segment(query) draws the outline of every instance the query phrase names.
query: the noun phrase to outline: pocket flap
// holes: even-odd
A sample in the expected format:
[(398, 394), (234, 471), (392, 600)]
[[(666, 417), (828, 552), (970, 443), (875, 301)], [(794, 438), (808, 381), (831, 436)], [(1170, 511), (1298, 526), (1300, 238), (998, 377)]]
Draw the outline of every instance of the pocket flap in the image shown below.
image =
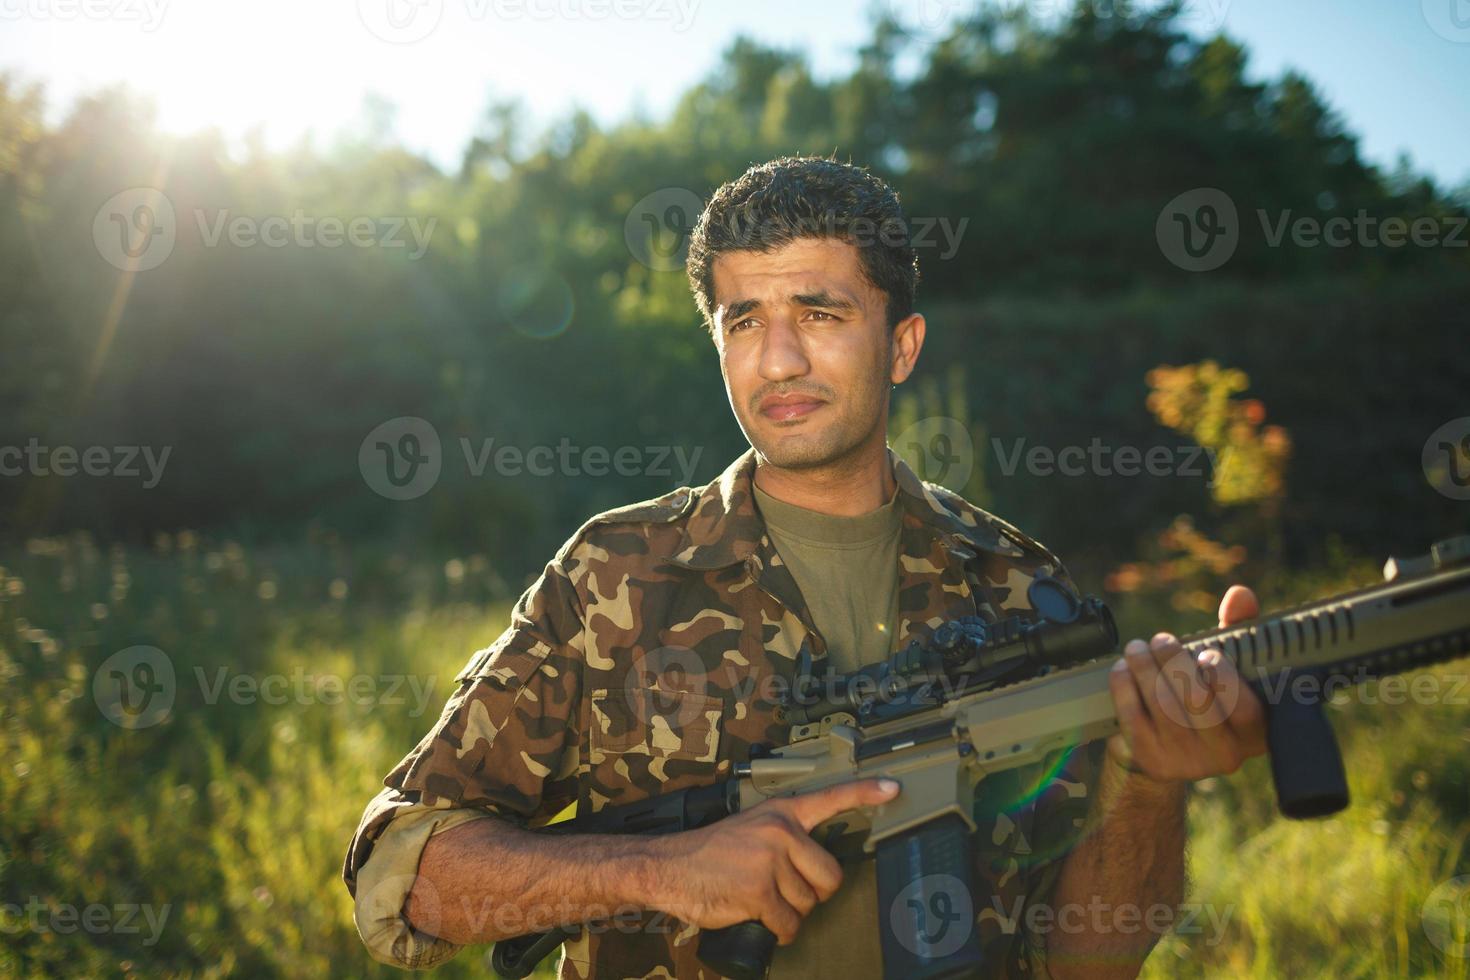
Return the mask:
[(542, 664), (551, 651), (551, 647), (544, 642), (507, 631), (490, 646), (474, 654), (466, 665), (454, 678), (456, 685), (468, 680), (493, 680), (508, 690), (523, 686)]

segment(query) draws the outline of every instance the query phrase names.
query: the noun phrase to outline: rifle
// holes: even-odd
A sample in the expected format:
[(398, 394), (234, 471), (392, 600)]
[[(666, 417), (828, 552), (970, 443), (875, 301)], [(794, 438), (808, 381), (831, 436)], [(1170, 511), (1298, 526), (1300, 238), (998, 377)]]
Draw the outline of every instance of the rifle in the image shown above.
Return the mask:
[[(670, 833), (701, 827), (773, 797), (794, 795), (865, 777), (892, 777), (902, 782), (903, 793), (883, 805), (845, 813), (814, 829), (813, 836), (835, 851), (855, 841), (876, 858), (879, 909), (913, 908), (916, 920), (897, 930), (893, 916), (879, 915), (884, 975), (928, 979), (974, 976), (982, 969), (980, 944), (972, 929), (930, 939), (921, 927), (924, 910), (967, 907), (972, 894), (972, 804), (978, 786), (988, 775), (1038, 762), (1050, 753), (1109, 736), (1119, 729), (1107, 680), (1119, 639), (1111, 614), (1098, 598), (1079, 598), (1055, 578), (1040, 577), (1028, 589), (1036, 619), (1013, 617), (993, 624), (972, 616), (942, 624), (926, 642), (915, 641), (889, 659), (841, 677), (820, 695), (808, 681), (809, 660), (798, 664), (798, 683), (782, 709), (791, 726), (789, 744), (756, 752), (725, 781), (603, 809), (549, 829), (586, 833)], [(1219, 648), (1266, 705), (1268, 750), (1279, 809), (1289, 819), (1326, 816), (1347, 806), (1348, 792), (1340, 750), (1322, 707), (1327, 693), (1370, 679), (1470, 654), (1470, 534), (1437, 543), (1426, 557), (1387, 561), (1383, 583), (1180, 639), (1187, 655)], [(758, 980), (767, 972), (777, 938), (757, 920), (701, 933), (697, 956), (711, 969), (735, 980)], [(573, 925), (495, 943), (491, 967), (507, 980), (526, 977), (544, 956), (582, 927)]]

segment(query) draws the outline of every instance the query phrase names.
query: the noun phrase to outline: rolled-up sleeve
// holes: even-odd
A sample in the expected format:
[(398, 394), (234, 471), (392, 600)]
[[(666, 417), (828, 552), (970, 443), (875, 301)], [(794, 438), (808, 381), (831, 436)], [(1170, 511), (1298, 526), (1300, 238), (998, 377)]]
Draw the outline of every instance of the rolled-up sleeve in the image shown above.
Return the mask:
[(455, 679), (457, 686), (435, 725), (385, 779), (385, 788), (369, 804), (348, 849), (342, 876), (355, 901), (354, 914), (359, 933), (371, 954), (381, 962), (410, 969), (431, 967), (453, 956), (460, 947), (434, 936), (437, 919), (433, 901), (426, 901), (418, 922), (410, 923), (403, 912), (425, 846), (432, 836), (479, 819), (499, 818), (536, 827), (575, 799), (579, 743), (575, 734), (579, 707), (583, 632), (578, 596), (559, 555), (516, 604), (510, 625), (489, 647), (476, 653)]
[(370, 856), (356, 872), (354, 918), (360, 937), (374, 958), (386, 964), (414, 969), (434, 967), (455, 955), (461, 947), (412, 926), (402, 912), (417, 876), (420, 858), (427, 842), (434, 835), (469, 822), (494, 818), (491, 814), (467, 808), (433, 809), (412, 806), (401, 808), (372, 844)]

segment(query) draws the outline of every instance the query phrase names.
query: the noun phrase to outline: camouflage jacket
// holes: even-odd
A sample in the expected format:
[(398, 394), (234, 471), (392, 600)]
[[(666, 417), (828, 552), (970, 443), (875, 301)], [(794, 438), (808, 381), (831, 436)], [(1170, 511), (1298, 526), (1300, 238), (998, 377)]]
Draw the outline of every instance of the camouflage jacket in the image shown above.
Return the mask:
[[(687, 488), (593, 517), (566, 543), (519, 601), (506, 632), (470, 659), (436, 725), (385, 779), (386, 788), (370, 802), (347, 855), (343, 876), (355, 897), (358, 930), (377, 959), (407, 968), (433, 966), (459, 948), (409, 926), (401, 913), (425, 840), (453, 825), (494, 815), (536, 828), (574, 802), (580, 813), (726, 778), (755, 743), (784, 744), (787, 732), (766, 692), (789, 691), (799, 649), (808, 642), (819, 675), (827, 653), (795, 582), (769, 540), (753, 501), (754, 451), (748, 451), (707, 487)], [(928, 634), (946, 619), (978, 614), (990, 619), (1029, 611), (1025, 588), (1036, 574), (1065, 574), (1052, 554), (1025, 535), (945, 489), (923, 482), (891, 452), (901, 501), (899, 645)], [(1032, 770), (1019, 770), (987, 796), (977, 841), (979, 880), (994, 896), (976, 896), (977, 926), (997, 976), (1044, 974), (1044, 938), (1027, 934), (1025, 907), (1044, 900), (1063, 857), (1081, 831), (1100, 753), (1079, 748)], [(675, 922), (656, 927), (589, 931), (566, 947), (561, 977), (709, 977), (695, 956), (697, 929)]]

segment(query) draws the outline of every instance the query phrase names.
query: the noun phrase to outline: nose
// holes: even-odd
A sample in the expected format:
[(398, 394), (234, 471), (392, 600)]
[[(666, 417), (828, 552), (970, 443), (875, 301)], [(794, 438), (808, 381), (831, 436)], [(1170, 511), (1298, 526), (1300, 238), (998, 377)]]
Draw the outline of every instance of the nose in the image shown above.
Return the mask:
[(771, 318), (763, 332), (760, 362), (760, 374), (765, 381), (779, 382), (803, 376), (809, 372), (810, 365), (803, 348), (803, 340), (793, 318), (785, 315), (776, 315)]

